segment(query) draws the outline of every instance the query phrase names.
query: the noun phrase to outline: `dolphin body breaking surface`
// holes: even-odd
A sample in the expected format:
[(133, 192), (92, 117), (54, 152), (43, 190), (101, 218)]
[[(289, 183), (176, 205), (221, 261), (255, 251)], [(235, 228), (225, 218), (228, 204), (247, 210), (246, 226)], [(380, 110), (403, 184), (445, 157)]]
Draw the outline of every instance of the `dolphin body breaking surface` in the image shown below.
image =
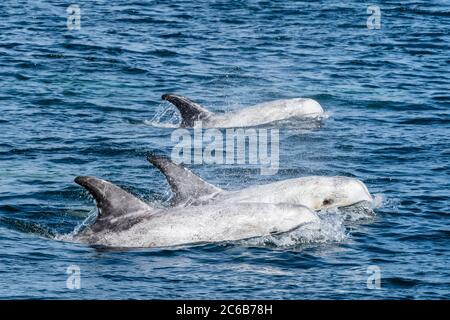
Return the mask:
[(98, 207), (98, 217), (94, 223), (77, 234), (73, 236), (72, 240), (93, 245), (120, 247), (159, 247), (212, 242), (234, 241), (288, 232), (306, 224), (320, 221), (317, 215), (304, 206), (285, 204), (272, 204), (242, 203), (169, 208), (168, 209), (154, 208), (117, 186), (107, 181), (93, 177), (76, 177), (75, 182), (87, 189), (94, 198)]
[(320, 104), (316, 101), (312, 99), (303, 98), (285, 99), (272, 101), (259, 104), (234, 112), (225, 113), (221, 114), (212, 112), (200, 105), (183, 96), (174, 94), (163, 94), (162, 99), (171, 102), (178, 110), (182, 118), (181, 127), (195, 127), (197, 123), (201, 122), (201, 126), (205, 128), (217, 128), (248, 127), (262, 125), (282, 120), (293, 118), (316, 118), (323, 115), (324, 111)]
[(215, 203), (273, 203), (286, 203), (294, 205), (303, 205), (313, 210), (317, 210), (350, 206), (364, 201), (371, 202), (373, 199), (364, 183), (356, 179), (342, 176), (313, 176), (290, 179), (282, 181), (249, 187), (234, 191), (226, 191), (205, 181), (183, 166), (175, 163), (163, 156), (151, 155), (147, 159), (164, 174), (172, 190), (173, 194), (171, 201), (174, 206), (182, 206), (201, 205)]
[(296, 229), (305, 224), (320, 222), (320, 218), (312, 211), (317, 210), (348, 206), (373, 199), (366, 187), (360, 180), (346, 177), (328, 177), (314, 176), (287, 180), (250, 187), (234, 191), (226, 191), (205, 181), (183, 166), (175, 163), (163, 156), (151, 155), (147, 159), (164, 174), (173, 192), (171, 201), (172, 207), (166, 208), (155, 208), (110, 182), (93, 177), (77, 177), (74, 181), (89, 191), (96, 201), (98, 209), (98, 216), (95, 222), (70, 238), (70, 240), (95, 245), (118, 247), (162, 247), (189, 244), (234, 241), (285, 233)]

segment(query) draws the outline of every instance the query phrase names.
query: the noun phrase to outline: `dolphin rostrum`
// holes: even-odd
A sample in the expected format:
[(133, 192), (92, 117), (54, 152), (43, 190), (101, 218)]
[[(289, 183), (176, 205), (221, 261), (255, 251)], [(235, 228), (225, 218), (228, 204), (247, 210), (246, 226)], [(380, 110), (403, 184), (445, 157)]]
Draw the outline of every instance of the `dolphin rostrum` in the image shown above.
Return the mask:
[(240, 240), (288, 232), (306, 224), (320, 221), (317, 215), (304, 206), (285, 204), (260, 204), (256, 203), (216, 204), (201, 206), (166, 208), (157, 208), (150, 206), (124, 190), (110, 182), (93, 177), (80, 176), (75, 179), (76, 183), (86, 188), (95, 199), (98, 209), (98, 217), (94, 223), (74, 236), (73, 240), (87, 244), (120, 247), (159, 247), (189, 244)]
[(324, 111), (320, 104), (316, 101), (312, 99), (302, 98), (286, 99), (276, 100), (255, 105), (238, 111), (220, 114), (209, 111), (205, 108), (186, 97), (175, 94), (163, 94), (162, 99), (171, 102), (178, 110), (182, 118), (181, 127), (195, 127), (200, 121), (203, 128), (220, 128), (245, 127), (262, 125), (282, 120), (293, 118), (316, 118), (323, 115)]
[(166, 157), (159, 155), (150, 155), (147, 159), (163, 173), (168, 181), (173, 193), (171, 201), (174, 206), (196, 205), (210, 203), (240, 203), (244, 202), (286, 203), (297, 205), (303, 205), (315, 210), (348, 206), (365, 201), (372, 201), (373, 199), (364, 183), (356, 179), (342, 176), (311, 176), (291, 179), (260, 185), (253, 186), (234, 191), (227, 191), (206, 182), (182, 165), (174, 163)]

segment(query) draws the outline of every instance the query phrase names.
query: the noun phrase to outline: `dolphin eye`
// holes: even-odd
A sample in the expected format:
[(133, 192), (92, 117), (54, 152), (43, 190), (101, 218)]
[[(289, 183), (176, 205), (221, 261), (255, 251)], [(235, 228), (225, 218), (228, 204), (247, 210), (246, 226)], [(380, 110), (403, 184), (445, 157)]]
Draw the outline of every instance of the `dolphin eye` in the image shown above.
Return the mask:
[(331, 199), (326, 199), (323, 201), (323, 205), (331, 205), (333, 202), (333, 200)]

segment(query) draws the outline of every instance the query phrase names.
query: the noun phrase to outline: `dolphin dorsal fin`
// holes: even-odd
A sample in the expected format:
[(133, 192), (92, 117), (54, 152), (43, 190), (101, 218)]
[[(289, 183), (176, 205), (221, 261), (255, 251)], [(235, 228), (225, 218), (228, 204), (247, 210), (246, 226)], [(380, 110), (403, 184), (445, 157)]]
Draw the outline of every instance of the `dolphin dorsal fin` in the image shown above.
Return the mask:
[(89, 192), (94, 198), (99, 209), (99, 220), (108, 217), (116, 217), (127, 214), (145, 210), (147, 211), (153, 209), (145, 203), (131, 194), (110, 182), (90, 176), (79, 176), (75, 178), (75, 182), (89, 191)]
[(179, 111), (181, 115), (182, 119), (181, 126), (184, 127), (193, 127), (196, 121), (199, 121), (211, 115), (212, 113), (200, 105), (192, 101), (188, 98), (180, 95), (172, 94), (164, 94), (161, 99), (168, 101), (174, 105)]
[(165, 176), (175, 196), (171, 200), (173, 205), (179, 205), (185, 203), (194, 201), (198, 199), (209, 195), (213, 195), (224, 190), (205, 181), (195, 174), (183, 166), (175, 163), (163, 156), (151, 155), (146, 158), (147, 160), (161, 171)]

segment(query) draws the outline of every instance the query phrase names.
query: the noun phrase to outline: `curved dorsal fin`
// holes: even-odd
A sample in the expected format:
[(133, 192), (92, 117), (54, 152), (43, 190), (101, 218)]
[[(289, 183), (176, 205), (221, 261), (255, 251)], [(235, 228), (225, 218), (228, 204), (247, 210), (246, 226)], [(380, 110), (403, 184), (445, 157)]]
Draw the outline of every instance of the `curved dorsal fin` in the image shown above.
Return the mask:
[(75, 178), (75, 182), (89, 191), (89, 192), (94, 198), (99, 209), (99, 219), (103, 219), (109, 217), (116, 217), (130, 213), (141, 211), (148, 211), (153, 209), (150, 206), (131, 194), (110, 182), (90, 176), (79, 176)]
[(211, 112), (206, 109), (200, 105), (192, 101), (188, 98), (180, 95), (172, 94), (164, 94), (161, 99), (171, 102), (179, 111), (181, 115), (182, 119), (181, 126), (184, 127), (193, 127), (196, 121), (199, 121), (211, 115)]
[(174, 194), (172, 201), (172, 205), (177, 205), (201, 198), (202, 197), (215, 194), (223, 190), (205, 181), (183, 166), (175, 163), (163, 156), (151, 155), (146, 158), (147, 160), (160, 170), (165, 176)]

